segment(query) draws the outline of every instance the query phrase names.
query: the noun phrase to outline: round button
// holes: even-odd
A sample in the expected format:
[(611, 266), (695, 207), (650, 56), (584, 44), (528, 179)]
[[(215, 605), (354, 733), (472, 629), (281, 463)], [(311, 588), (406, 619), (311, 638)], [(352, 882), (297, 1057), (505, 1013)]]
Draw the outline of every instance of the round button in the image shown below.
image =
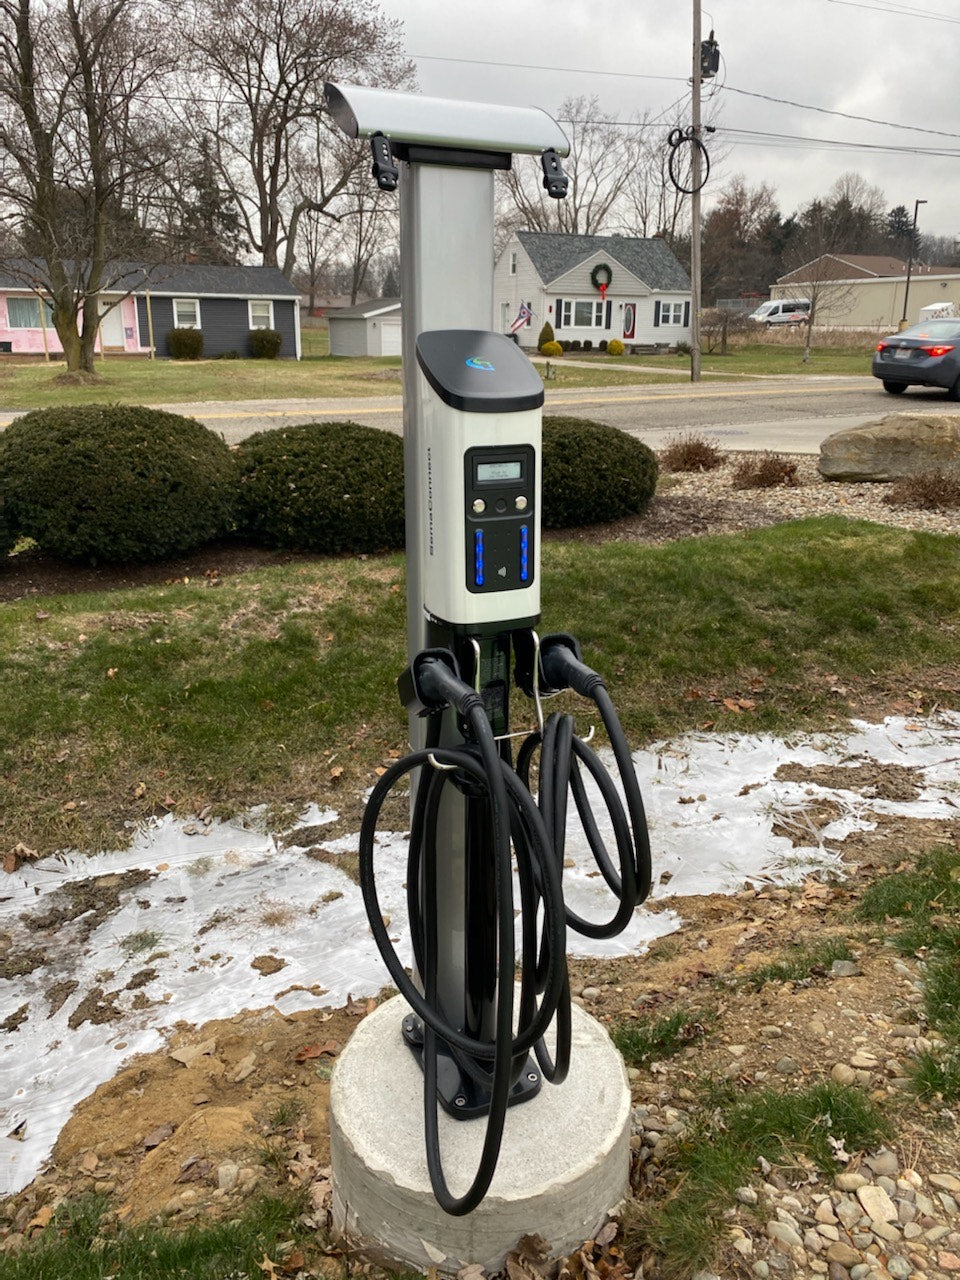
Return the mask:
[(475, 514), (482, 514), (486, 509), (486, 504), (484, 500), (479, 497), (472, 502), (472, 509)]
[(500, 514), (506, 511), (507, 504), (505, 499), (500, 498), (495, 502), (496, 509)]
[(515, 498), (515, 506), (518, 511), (522, 511), (526, 509), (528, 505), (528, 501), (527, 497), (523, 495), (520, 495)]

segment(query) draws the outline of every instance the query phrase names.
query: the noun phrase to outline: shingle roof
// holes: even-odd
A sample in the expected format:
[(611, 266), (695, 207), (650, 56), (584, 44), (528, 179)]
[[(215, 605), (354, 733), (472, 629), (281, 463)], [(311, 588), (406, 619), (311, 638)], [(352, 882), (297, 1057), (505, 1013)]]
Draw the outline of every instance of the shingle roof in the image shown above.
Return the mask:
[(548, 285), (590, 257), (602, 252), (605, 259), (616, 261), (654, 290), (690, 290), (689, 278), (665, 242), (658, 238), (634, 238), (618, 236), (593, 236), (519, 231), (517, 235), (522, 247), (527, 253), (544, 284)]
[[(208, 264), (151, 264), (124, 262), (110, 265), (107, 274), (109, 292), (126, 291), (187, 294), (195, 296), (259, 296), (275, 298), (299, 297), (301, 292), (285, 278), (278, 268), (259, 266), (228, 266)], [(32, 272), (30, 263), (22, 259), (0, 259), (0, 287), (9, 289), (24, 288)]]

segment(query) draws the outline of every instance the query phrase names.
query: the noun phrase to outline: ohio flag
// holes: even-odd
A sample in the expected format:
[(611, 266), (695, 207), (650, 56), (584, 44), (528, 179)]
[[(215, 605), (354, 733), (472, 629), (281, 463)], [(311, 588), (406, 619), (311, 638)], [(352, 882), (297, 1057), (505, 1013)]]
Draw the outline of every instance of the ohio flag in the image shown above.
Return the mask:
[(521, 301), (517, 317), (511, 326), (510, 333), (515, 333), (521, 328), (528, 324), (533, 315), (531, 306), (527, 303)]

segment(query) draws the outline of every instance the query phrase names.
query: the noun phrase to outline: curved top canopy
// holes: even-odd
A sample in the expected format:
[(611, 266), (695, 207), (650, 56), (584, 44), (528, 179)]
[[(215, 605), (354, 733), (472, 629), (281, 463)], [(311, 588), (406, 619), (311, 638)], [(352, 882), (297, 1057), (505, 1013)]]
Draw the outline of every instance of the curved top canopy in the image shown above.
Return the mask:
[(556, 121), (542, 109), (462, 101), (352, 85), (327, 83), (324, 88), (327, 102), (334, 119), (348, 136), (355, 138), (382, 134), (393, 142), (465, 150), (536, 154), (552, 149), (560, 156), (568, 156), (570, 148), (566, 136)]

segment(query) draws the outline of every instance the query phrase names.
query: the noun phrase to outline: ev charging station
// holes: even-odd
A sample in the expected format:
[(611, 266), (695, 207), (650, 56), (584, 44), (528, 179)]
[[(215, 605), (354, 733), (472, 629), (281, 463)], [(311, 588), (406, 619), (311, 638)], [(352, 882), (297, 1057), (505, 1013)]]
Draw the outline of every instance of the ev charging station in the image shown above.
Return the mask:
[[(567, 191), (560, 159), (570, 151), (560, 126), (544, 112), (328, 83), (326, 102), (347, 135), (371, 140), (374, 178), (385, 191), (399, 187), (404, 394), (408, 665), (397, 684), (410, 718), (411, 753), (387, 770), (370, 795), (361, 833), (360, 878), (371, 929), (399, 995), (363, 1021), (338, 1060), (331, 1086), (330, 1125), (335, 1227), (380, 1258), (452, 1274), (473, 1262), (495, 1270), (522, 1235), (539, 1234), (557, 1257), (588, 1238), (627, 1191), (630, 1097), (622, 1062), (602, 1028), (571, 1004), (565, 959), (566, 929), (601, 938), (621, 932), (650, 888), (650, 853), (643, 807), (630, 753), (602, 679), (581, 661), (578, 641), (563, 633), (539, 638), (542, 380), (516, 344), (489, 329), (493, 312), (494, 174), (519, 154), (540, 155), (545, 189), (558, 199)], [(407, 780), (412, 796), (406, 891), (415, 969), (411, 975), (396, 953), (377, 897), (377, 819), (391, 789)], [(564, 905), (561, 880), (570, 796), (583, 834), (617, 906), (608, 921), (583, 920)], [(619, 772), (620, 792), (601, 761), (574, 732), (572, 716), (543, 713), (542, 699), (566, 688), (589, 698), (603, 721)], [(609, 816), (617, 852), (605, 849), (584, 783), (586, 772)]]

